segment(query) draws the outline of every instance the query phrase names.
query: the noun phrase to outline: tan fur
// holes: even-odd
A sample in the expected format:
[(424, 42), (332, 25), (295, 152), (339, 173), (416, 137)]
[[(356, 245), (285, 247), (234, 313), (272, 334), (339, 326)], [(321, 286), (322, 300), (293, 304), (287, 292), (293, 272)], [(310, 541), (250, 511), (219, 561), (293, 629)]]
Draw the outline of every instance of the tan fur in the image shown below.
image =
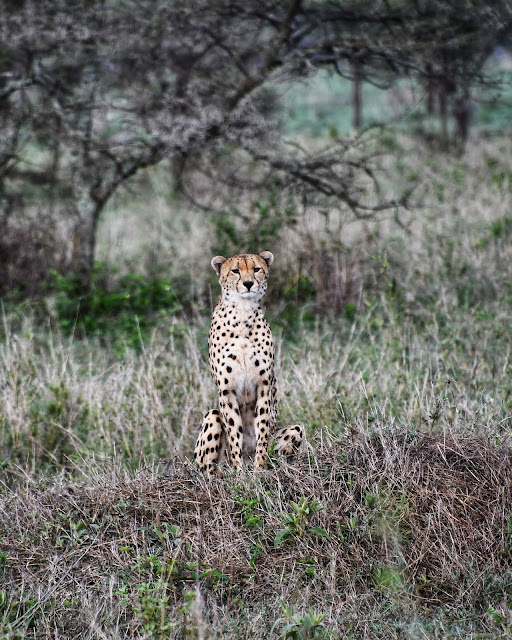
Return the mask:
[(196, 444), (194, 456), (201, 469), (211, 471), (216, 463), (227, 461), (235, 468), (239, 468), (254, 456), (254, 469), (264, 466), (267, 459), (269, 438), (273, 433), (276, 439), (276, 451), (290, 455), (302, 440), (302, 429), (298, 424), (287, 427), (274, 434), (276, 421), (276, 387), (274, 373), (274, 346), (272, 334), (261, 307), (261, 301), (266, 291), (269, 270), (274, 258), (271, 252), (266, 251), (259, 254), (240, 254), (227, 259), (221, 256), (214, 257), (211, 262), (213, 269), (217, 272), (222, 289), (222, 296), (214, 311), (209, 336), (209, 354), (210, 368), (219, 393), (219, 409), (210, 411), (205, 416)]

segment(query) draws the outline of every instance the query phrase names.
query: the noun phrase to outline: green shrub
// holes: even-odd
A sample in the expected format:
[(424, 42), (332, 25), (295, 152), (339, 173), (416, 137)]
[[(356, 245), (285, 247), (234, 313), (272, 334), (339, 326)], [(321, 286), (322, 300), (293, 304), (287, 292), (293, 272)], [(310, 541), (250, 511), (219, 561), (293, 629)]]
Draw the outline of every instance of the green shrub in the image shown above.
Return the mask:
[(258, 253), (274, 244), (277, 235), (286, 227), (296, 225), (297, 217), (295, 206), (291, 201), (279, 202), (276, 194), (273, 190), (269, 190), (267, 199), (253, 202), (247, 213), (227, 209), (215, 212), (212, 216), (214, 228), (214, 236), (211, 248), (213, 254), (228, 256), (243, 252)]
[(50, 291), (55, 294), (55, 309), (60, 325), (64, 330), (88, 336), (97, 336), (111, 342), (120, 350), (127, 346), (137, 349), (147, 340), (151, 329), (157, 321), (180, 312), (183, 308), (177, 292), (183, 289), (184, 278), (181, 282), (174, 282), (163, 276), (148, 276), (133, 273), (118, 275), (115, 268), (103, 263), (96, 263), (92, 277), (90, 294), (86, 297), (82, 297), (79, 278), (73, 274), (63, 275), (53, 270)]

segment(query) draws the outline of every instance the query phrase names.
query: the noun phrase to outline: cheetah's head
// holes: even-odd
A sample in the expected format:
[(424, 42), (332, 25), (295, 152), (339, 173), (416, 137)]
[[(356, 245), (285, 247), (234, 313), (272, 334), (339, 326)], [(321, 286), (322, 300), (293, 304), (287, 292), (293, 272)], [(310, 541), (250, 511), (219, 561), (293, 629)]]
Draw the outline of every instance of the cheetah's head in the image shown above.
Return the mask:
[(266, 293), (269, 268), (275, 258), (270, 251), (264, 251), (258, 255), (254, 254), (239, 254), (227, 259), (221, 256), (215, 256), (210, 263), (218, 275), (222, 290), (222, 298), (235, 304), (258, 303)]

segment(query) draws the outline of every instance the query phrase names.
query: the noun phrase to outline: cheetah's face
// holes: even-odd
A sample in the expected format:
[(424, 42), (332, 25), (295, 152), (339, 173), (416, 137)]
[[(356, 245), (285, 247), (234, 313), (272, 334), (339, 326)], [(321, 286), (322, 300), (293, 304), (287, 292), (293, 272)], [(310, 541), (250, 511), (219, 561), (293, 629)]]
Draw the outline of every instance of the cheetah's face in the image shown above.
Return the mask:
[(267, 250), (259, 254), (239, 254), (227, 259), (221, 256), (214, 257), (211, 262), (213, 268), (217, 272), (222, 289), (223, 298), (235, 304), (244, 303), (244, 301), (258, 303), (266, 292), (269, 268), (274, 259), (273, 254)]

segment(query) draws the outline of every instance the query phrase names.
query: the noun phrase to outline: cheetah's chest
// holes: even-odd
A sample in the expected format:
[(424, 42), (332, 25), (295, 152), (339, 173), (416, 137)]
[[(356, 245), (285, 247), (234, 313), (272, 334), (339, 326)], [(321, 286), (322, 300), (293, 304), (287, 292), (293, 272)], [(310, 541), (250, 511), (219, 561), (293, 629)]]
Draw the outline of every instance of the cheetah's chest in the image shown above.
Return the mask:
[(274, 349), (270, 328), (261, 313), (252, 313), (226, 314), (226, 310), (222, 308), (217, 310), (213, 317), (209, 340), (210, 352), (210, 363), (213, 376), (217, 383), (222, 382), (230, 386), (244, 403), (254, 403), (258, 382), (273, 366)]

